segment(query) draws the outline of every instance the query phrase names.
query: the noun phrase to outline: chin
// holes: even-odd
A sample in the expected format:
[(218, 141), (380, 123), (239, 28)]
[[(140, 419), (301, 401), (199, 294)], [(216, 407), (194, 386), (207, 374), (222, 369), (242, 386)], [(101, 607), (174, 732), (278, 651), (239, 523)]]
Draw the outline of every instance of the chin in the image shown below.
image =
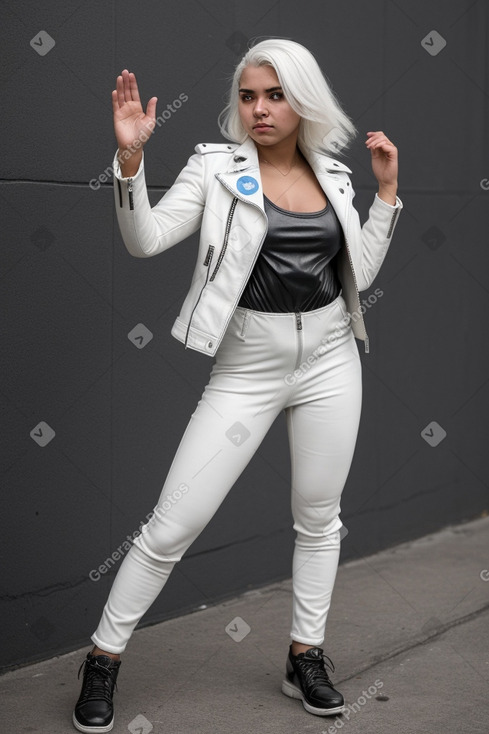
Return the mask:
[(273, 143), (279, 142), (275, 139), (275, 135), (273, 138), (269, 135), (268, 136), (256, 134), (255, 135), (254, 131), (248, 134), (253, 140), (256, 143), (263, 146), (270, 145), (275, 144)]

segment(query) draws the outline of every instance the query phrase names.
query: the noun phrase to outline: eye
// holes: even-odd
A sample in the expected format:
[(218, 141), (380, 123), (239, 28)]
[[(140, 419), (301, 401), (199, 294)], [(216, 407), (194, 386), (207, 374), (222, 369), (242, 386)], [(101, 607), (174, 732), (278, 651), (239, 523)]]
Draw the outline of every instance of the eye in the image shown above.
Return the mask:
[(273, 92), (270, 96), (270, 98), (275, 100), (279, 100), (283, 99), (283, 95), (284, 96), (282, 92)]
[(245, 102), (250, 100), (251, 99), (251, 95), (247, 94), (241, 94), (240, 97), (241, 101)]

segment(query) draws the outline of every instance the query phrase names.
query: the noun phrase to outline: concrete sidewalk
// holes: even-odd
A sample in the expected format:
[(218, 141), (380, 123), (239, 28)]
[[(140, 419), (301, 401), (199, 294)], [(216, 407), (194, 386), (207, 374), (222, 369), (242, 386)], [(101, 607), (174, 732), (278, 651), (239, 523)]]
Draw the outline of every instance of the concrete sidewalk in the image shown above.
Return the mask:
[[(255, 734), (296, 734), (302, 731), (323, 734), (429, 734), (489, 734), (489, 518), (482, 518), (353, 562), (340, 565), (323, 649), (337, 665), (333, 680), (345, 697), (348, 711), (341, 717), (318, 717), (307, 713), (300, 702), (285, 697), (280, 690), (289, 638), (291, 599), (291, 581), (275, 584), (221, 604), (135, 632), (123, 658), (115, 700), (116, 716), (113, 734)], [(21, 733), (64, 734), (75, 732), (70, 717), (79, 691), (77, 671), (91, 644), (84, 649), (5, 674), (0, 680), (0, 732)]]

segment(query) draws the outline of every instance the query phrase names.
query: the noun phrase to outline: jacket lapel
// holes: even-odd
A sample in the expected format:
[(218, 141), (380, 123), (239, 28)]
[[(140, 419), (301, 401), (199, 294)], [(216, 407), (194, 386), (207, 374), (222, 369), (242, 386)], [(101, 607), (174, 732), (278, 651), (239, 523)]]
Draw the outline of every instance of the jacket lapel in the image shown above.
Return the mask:
[(216, 178), (235, 196), (239, 199), (245, 202), (257, 205), (264, 211), (263, 192), (258, 159), (257, 150), (252, 140), (248, 137), (246, 141), (235, 150), (229, 167), (227, 171), (216, 173)]
[[(235, 196), (242, 201), (258, 205), (264, 212), (263, 191), (256, 147), (252, 139), (248, 138), (235, 151), (227, 171), (216, 173), (216, 178)], [(351, 173), (351, 169), (342, 163), (325, 155), (303, 149), (303, 154), (314, 172), (318, 181), (335, 211), (344, 230), (346, 229), (352, 197), (351, 185), (347, 186), (344, 178), (337, 175), (341, 172)]]
[(353, 198), (351, 184), (347, 185), (346, 177), (338, 175), (340, 172), (351, 173), (351, 169), (342, 163), (324, 155), (303, 150), (303, 153), (315, 174), (317, 179), (327, 198), (331, 203), (345, 232), (347, 225), (351, 203)]

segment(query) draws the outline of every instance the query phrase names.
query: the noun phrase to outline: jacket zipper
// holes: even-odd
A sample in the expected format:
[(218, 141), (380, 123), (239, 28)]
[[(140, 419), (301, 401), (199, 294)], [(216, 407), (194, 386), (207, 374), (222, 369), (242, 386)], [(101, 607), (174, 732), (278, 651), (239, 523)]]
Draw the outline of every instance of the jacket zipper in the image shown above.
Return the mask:
[[(348, 255), (350, 266), (352, 273), (355, 287), (358, 301), (360, 304), (360, 298), (358, 286), (350, 251), (346, 234), (346, 232), (344, 233), (345, 241), (345, 247)], [(366, 331), (365, 324), (363, 318), (363, 314), (361, 314), (364, 325), (365, 334), (364, 349), (365, 353), (369, 353), (369, 339)]]
[(218, 271), (224, 256), (227, 247), (231, 225), (238, 198), (234, 197), (229, 211), (225, 231), (224, 239), (220, 254), (212, 275), (209, 278), (210, 266), (214, 251), (214, 246), (210, 245), (204, 262), (204, 265), (208, 267), (206, 278), (206, 280), (192, 311), (187, 328), (185, 340), (185, 348), (187, 345), (190, 328), (194, 313), (200, 300), (202, 293), (208, 282), (213, 281)]
[(298, 369), (302, 358), (303, 346), (303, 330), (302, 332), (303, 327), (302, 320), (300, 311), (295, 313), (296, 321), (296, 329), (298, 337), (298, 348), (296, 364), (294, 370), (294, 371)]
[(192, 310), (189, 320), (186, 333), (184, 345), (186, 349), (187, 346), (190, 328), (194, 313), (196, 309), (201, 298), (203, 292), (208, 282), (209, 278), (210, 266), (214, 252), (215, 248), (213, 245), (209, 245), (209, 247), (203, 264), (207, 267), (207, 270), (205, 282), (201, 290), (198, 298)]
[[(267, 226), (256, 251), (255, 256), (244, 281), (242, 287), (241, 287), (233, 305), (230, 316), (224, 326), (222, 333), (226, 330), (231, 318), (244, 290), (247, 281), (257, 259), (266, 236), (268, 228), (268, 219), (265, 212), (258, 205), (253, 202), (248, 201), (247, 203), (257, 209), (262, 214), (263, 214), (267, 222)], [(226, 189), (234, 195), (234, 191), (221, 179), (217, 173), (216, 176)]]
[[(235, 299), (231, 313), (227, 321), (224, 325), (223, 333), (225, 332), (232, 317), (236, 307), (238, 304), (246, 285), (246, 281), (254, 266), (257, 259), (266, 236), (268, 227), (267, 226), (258, 246), (252, 263), (246, 275), (246, 278), (241, 289), (240, 290), (236, 299)], [(251, 201), (246, 202), (246, 203), (258, 210), (265, 218), (268, 226), (268, 219), (264, 211), (258, 205)], [(226, 182), (219, 178), (219, 174), (216, 174), (217, 180), (221, 182), (225, 189), (226, 189), (237, 199), (233, 190), (228, 186)], [(192, 317), (198, 302), (198, 300), (192, 312)], [(190, 321), (189, 323), (189, 329), (190, 327)], [(188, 334), (188, 328), (187, 330), (187, 336)], [(233, 212), (234, 214), (234, 207)]]
[(387, 235), (387, 240), (391, 237), (395, 223), (396, 220), (400, 210), (398, 209), (397, 208), (392, 217), (389, 229)]
[(128, 178), (128, 186), (129, 204), (129, 208), (130, 210), (134, 210), (133, 191), (133, 185), (132, 187), (133, 178)]
[(227, 248), (229, 237), (230, 230), (233, 217), (236, 206), (238, 201), (238, 197), (234, 197), (229, 212), (226, 225), (224, 239), (222, 248), (217, 262), (213, 272), (210, 278), (210, 282), (214, 280), (219, 269), (225, 254)]

